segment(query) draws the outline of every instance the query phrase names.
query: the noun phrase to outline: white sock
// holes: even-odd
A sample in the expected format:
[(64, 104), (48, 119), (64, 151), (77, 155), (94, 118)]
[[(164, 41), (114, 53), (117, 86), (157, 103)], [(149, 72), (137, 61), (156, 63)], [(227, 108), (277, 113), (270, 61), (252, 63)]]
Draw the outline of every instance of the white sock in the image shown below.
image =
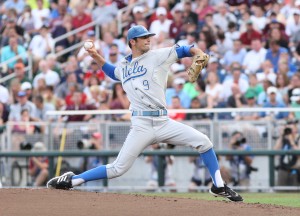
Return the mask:
[(215, 178), (216, 182), (214, 182), (216, 187), (221, 188), (219, 187), (224, 187), (224, 183), (222, 178), (221, 175), (220, 170), (217, 170), (215, 173)]
[(84, 179), (80, 178), (76, 178), (78, 179), (72, 179), (72, 185), (73, 187), (76, 186), (80, 185), (85, 182)]

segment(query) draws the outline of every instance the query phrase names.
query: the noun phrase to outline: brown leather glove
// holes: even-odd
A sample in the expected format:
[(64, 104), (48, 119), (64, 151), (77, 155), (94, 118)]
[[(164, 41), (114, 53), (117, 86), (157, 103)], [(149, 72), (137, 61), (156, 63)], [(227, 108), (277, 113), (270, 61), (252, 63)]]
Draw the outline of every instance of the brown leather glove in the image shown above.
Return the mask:
[(210, 57), (209, 55), (203, 52), (200, 52), (193, 56), (193, 61), (191, 65), (187, 70), (188, 75), (189, 79), (189, 82), (193, 83), (194, 82), (195, 82), (200, 74), (202, 69), (206, 67)]

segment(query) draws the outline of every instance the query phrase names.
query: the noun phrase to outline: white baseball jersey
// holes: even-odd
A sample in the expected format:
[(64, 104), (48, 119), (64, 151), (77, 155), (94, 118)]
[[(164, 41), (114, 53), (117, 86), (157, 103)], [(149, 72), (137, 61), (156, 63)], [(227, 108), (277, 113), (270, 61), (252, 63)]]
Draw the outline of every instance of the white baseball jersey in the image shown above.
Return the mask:
[[(115, 77), (121, 81), (128, 98), (131, 103), (130, 110), (135, 111), (150, 111), (166, 109), (166, 97), (165, 93), (168, 73), (170, 65), (178, 60), (176, 46), (154, 50), (150, 50), (146, 53), (129, 61), (125, 58), (115, 69), (114, 73)], [(131, 116), (132, 127), (117, 158), (113, 163), (106, 165), (107, 175), (108, 178), (115, 178), (125, 173), (132, 165), (135, 160), (146, 147), (152, 144), (161, 142), (176, 145), (180, 145), (189, 146), (196, 149), (200, 152), (205, 152), (213, 146), (208, 137), (195, 129), (191, 127), (171, 119), (166, 116)]]
[(166, 97), (165, 93), (168, 74), (169, 69), (170, 65), (177, 61), (178, 59), (176, 51), (176, 46), (154, 50), (150, 50), (146, 53), (138, 57), (131, 60), (131, 62), (127, 61), (125, 57), (115, 69), (115, 77), (119, 79), (122, 83), (124, 89), (131, 104), (130, 106), (130, 110), (153, 110), (166, 109)]

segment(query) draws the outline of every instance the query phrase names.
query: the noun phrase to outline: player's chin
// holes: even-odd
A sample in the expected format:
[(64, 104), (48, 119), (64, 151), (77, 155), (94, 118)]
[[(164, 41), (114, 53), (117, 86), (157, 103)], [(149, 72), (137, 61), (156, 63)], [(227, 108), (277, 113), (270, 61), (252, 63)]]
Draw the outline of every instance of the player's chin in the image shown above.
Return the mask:
[(145, 45), (144, 48), (145, 53), (146, 52), (150, 50), (150, 43), (149, 45)]

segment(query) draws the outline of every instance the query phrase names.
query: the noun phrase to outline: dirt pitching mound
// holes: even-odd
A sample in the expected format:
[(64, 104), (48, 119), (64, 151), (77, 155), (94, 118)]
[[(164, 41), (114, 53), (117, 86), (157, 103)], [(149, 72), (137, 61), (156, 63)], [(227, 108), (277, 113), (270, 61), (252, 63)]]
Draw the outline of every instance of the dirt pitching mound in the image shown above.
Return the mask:
[(67, 191), (43, 189), (0, 189), (0, 216), (55, 216), (59, 215), (66, 216), (94, 216), (98, 215), (105, 216), (187, 216), (203, 215), (210, 216), (220, 215), (224, 216), (243, 215), (247, 216), (250, 215), (261, 216), (272, 215), (281, 215), (300, 216), (300, 208), (292, 208), (275, 206), (271, 205), (255, 204), (236, 203), (221, 201), (208, 201), (189, 199), (145, 196), (139, 195), (134, 195), (107, 193), (88, 192), (78, 191)]

